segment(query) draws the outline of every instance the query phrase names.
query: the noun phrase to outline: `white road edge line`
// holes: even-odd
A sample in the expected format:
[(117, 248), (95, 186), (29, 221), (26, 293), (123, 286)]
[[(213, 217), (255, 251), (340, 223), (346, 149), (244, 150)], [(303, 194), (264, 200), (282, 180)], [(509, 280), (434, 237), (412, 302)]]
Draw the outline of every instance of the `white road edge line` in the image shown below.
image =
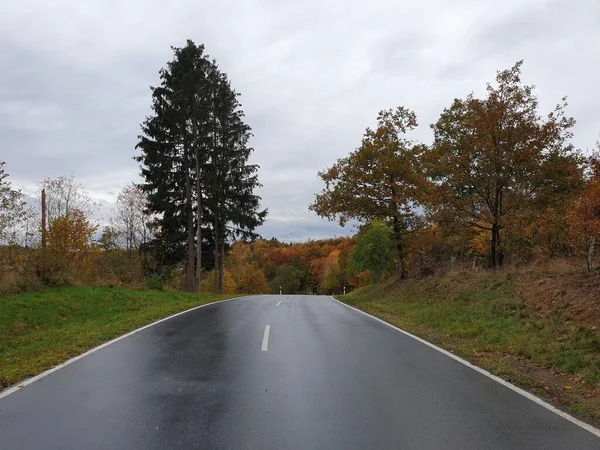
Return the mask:
[(59, 370), (97, 351), (148, 328), (173, 318), (204, 307), (216, 304), (235, 300), (239, 300), (249, 298), (246, 296), (244, 297), (237, 297), (204, 304), (177, 313), (161, 319), (129, 332), (112, 340), (106, 342), (85, 352), (51, 368), (31, 378), (25, 380), (10, 388), (3, 390), (0, 394), (0, 399), (1, 399), (21, 390), (25, 387)]
[(584, 422), (557, 408), (534, 395), (473, 364), (429, 342), (395, 326), (385, 321), (354, 307), (340, 301), (331, 296), (333, 300), (345, 306), (369, 317), (407, 336), (412, 338), (429, 347), (434, 349), (443, 354), (468, 367), (508, 388), (532, 401), (556, 414), (595, 435), (600, 437), (600, 430)]
[(268, 349), (268, 345), (270, 329), (270, 325), (266, 325), (265, 328), (262, 342), (261, 351), (266, 352)]
[(279, 301), (276, 306), (277, 306), (281, 305), (282, 301)]

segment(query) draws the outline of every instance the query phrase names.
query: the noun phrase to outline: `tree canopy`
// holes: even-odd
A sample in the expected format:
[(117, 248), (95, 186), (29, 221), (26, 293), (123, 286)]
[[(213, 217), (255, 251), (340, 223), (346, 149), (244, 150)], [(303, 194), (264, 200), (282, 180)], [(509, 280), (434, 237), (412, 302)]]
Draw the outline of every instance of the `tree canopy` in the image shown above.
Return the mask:
[(522, 62), (518, 62), (512, 68), (498, 72), (495, 86), (488, 84), (486, 98), (480, 99), (470, 95), (463, 99), (455, 99), (452, 105), (444, 110), (439, 119), (433, 126), (434, 142), (426, 158), (428, 174), (433, 184), (434, 195), (430, 198), (429, 206), (439, 219), (459, 221), (489, 232), (490, 260), (491, 266), (502, 266), (504, 255), (502, 233), (507, 226), (509, 216), (518, 214), (528, 209), (543, 188), (557, 183), (558, 168), (574, 161), (572, 148), (568, 143), (575, 120), (565, 114), (566, 102), (565, 98), (544, 120), (538, 113), (538, 102), (533, 86), (523, 85), (520, 78)]
[(348, 220), (355, 219), (364, 223), (376, 219), (389, 220), (392, 224), (400, 274), (405, 275), (404, 259), (405, 255), (405, 236), (408, 231), (415, 228), (418, 215), (416, 211), (424, 185), (419, 159), (424, 147), (415, 144), (403, 137), (407, 132), (417, 127), (417, 121), (415, 113), (403, 107), (392, 110), (384, 110), (379, 113), (375, 131), (367, 127), (360, 147), (344, 158), (339, 159), (333, 166), (319, 173), (319, 177), (325, 182), (325, 187), (308, 209), (331, 220), (338, 219), (342, 227)]

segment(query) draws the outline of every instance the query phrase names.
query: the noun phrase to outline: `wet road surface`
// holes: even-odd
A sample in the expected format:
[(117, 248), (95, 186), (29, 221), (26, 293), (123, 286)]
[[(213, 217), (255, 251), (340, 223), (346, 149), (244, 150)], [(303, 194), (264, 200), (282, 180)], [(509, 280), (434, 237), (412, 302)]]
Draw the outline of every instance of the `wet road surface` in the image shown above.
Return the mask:
[(431, 348), (325, 296), (257, 296), (213, 304), (159, 323), (94, 352), (0, 400), (0, 449), (147, 449), (421, 449), (600, 449), (598, 437), (472, 369)]

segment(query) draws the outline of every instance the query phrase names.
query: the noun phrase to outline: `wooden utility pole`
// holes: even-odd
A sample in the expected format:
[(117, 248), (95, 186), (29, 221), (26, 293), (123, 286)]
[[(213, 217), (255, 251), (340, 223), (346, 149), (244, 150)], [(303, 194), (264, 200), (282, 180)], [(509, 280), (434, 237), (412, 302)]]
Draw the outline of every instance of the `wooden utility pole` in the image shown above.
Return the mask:
[(42, 279), (45, 279), (47, 275), (46, 264), (47, 256), (46, 258), (47, 235), (47, 216), (46, 193), (45, 188), (43, 188), (41, 194), (41, 245), (42, 249), (41, 262), (41, 271)]
[(42, 249), (45, 250), (46, 248), (46, 241), (47, 235), (46, 237), (47, 232), (46, 227), (47, 217), (46, 196), (46, 192), (44, 187), (41, 193), (41, 241)]

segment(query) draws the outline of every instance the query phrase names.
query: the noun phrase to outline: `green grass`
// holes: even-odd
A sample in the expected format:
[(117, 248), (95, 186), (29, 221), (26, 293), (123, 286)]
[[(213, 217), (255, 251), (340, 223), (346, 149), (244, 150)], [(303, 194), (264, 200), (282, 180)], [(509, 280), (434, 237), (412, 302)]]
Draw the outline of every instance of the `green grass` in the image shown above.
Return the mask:
[[(433, 277), (421, 280), (396, 281), (392, 280), (376, 285), (367, 286), (340, 298), (345, 302), (452, 351), (485, 367), (500, 376), (528, 388), (543, 386), (557, 373), (565, 378), (572, 377), (574, 385), (580, 381), (580, 389), (598, 388), (600, 383), (600, 336), (597, 331), (583, 325), (565, 324), (561, 318), (548, 315), (543, 318), (528, 308), (517, 287), (518, 278), (499, 274), (476, 277)], [(581, 403), (565, 401), (567, 406), (589, 418), (600, 419), (600, 400), (597, 395), (592, 398), (584, 398)], [(519, 361), (529, 363), (536, 370), (521, 370)], [(579, 391), (574, 387), (574, 396)]]
[(39, 373), (106, 341), (161, 318), (192, 307), (231, 297), (208, 294), (191, 294), (176, 292), (138, 291), (114, 288), (69, 287), (42, 292), (0, 297), (0, 382), (3, 387)]

